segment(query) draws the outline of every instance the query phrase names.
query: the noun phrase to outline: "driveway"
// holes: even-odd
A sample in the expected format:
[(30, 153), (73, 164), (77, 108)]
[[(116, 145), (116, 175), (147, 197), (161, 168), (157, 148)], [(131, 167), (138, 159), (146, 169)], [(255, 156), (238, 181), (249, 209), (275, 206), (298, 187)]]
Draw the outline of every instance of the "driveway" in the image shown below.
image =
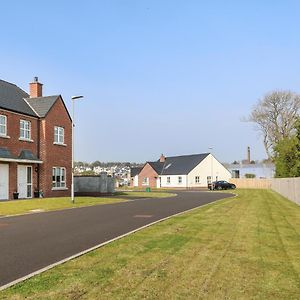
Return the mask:
[(139, 199), (127, 202), (79, 208), (4, 218), (0, 219), (0, 287), (59, 261), (136, 229), (169, 216), (225, 198), (233, 195), (226, 193), (202, 192), (180, 191), (176, 197), (156, 199)]

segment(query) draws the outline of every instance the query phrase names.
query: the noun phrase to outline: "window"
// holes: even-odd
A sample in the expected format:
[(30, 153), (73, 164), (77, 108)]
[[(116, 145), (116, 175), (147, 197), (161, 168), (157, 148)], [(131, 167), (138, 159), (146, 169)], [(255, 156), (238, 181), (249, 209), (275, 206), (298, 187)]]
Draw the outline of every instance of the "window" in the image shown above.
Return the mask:
[(64, 128), (62, 127), (55, 126), (54, 129), (54, 143), (60, 144), (64, 144)]
[(7, 134), (7, 117), (4, 115), (0, 115), (0, 135), (2, 136), (6, 136)]
[(212, 176), (207, 176), (207, 183), (210, 184), (212, 182), (211, 177)]
[(171, 178), (169, 177), (167, 177), (167, 184), (170, 184), (171, 182)]
[(182, 177), (180, 175), (178, 178), (178, 184), (181, 184), (182, 182)]
[(195, 183), (200, 183), (200, 176), (195, 176)]
[(20, 120), (20, 139), (30, 140), (31, 138), (31, 122), (29, 121), (24, 120)]
[(66, 186), (66, 181), (65, 177), (66, 173), (66, 169), (63, 167), (53, 167), (52, 176), (52, 187), (55, 188), (65, 188)]
[(147, 177), (143, 178), (142, 186), (143, 185), (149, 185), (149, 179), (150, 178)]

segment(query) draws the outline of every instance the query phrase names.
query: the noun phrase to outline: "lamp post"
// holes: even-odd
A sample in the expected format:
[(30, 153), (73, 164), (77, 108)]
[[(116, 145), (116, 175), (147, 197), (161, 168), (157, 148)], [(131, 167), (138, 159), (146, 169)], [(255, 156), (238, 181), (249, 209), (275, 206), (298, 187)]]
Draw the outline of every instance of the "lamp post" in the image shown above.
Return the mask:
[(212, 154), (213, 150), (213, 147), (209, 147), (209, 149), (211, 152), (210, 151), (211, 157), (211, 190), (213, 190), (213, 158)]
[(75, 120), (74, 122), (75, 114), (75, 100), (83, 98), (83, 96), (72, 96), (72, 132), (72, 173), (71, 190), (71, 202), (74, 203), (75, 203), (74, 194), (74, 132)]

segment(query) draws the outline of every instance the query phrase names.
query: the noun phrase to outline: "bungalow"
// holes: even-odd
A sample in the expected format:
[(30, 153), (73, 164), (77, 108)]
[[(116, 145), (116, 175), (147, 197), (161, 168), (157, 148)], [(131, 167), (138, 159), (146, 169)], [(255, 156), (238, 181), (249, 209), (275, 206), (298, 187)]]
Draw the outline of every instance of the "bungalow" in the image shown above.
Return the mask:
[(130, 186), (132, 187), (136, 187), (140, 186), (138, 184), (138, 176), (142, 168), (140, 167), (132, 167), (130, 170)]
[(162, 154), (158, 161), (152, 162), (146, 162), (145, 164), (138, 174), (138, 187), (144, 187), (171, 188), (194, 188), (207, 187), (208, 183), (210, 183), (213, 177), (213, 181), (218, 180), (229, 180), (231, 177), (231, 173), (210, 153), (202, 153), (204, 154), (185, 155), (181, 156), (165, 157)]

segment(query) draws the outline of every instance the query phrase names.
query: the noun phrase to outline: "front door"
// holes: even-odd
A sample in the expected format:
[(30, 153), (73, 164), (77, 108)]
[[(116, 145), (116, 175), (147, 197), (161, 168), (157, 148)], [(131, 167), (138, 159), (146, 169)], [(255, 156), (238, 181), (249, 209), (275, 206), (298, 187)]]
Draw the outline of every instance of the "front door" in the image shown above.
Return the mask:
[(9, 197), (9, 165), (7, 164), (0, 164), (0, 200), (7, 200)]
[(18, 165), (18, 188), (19, 198), (32, 198), (32, 168), (33, 167), (29, 166)]

